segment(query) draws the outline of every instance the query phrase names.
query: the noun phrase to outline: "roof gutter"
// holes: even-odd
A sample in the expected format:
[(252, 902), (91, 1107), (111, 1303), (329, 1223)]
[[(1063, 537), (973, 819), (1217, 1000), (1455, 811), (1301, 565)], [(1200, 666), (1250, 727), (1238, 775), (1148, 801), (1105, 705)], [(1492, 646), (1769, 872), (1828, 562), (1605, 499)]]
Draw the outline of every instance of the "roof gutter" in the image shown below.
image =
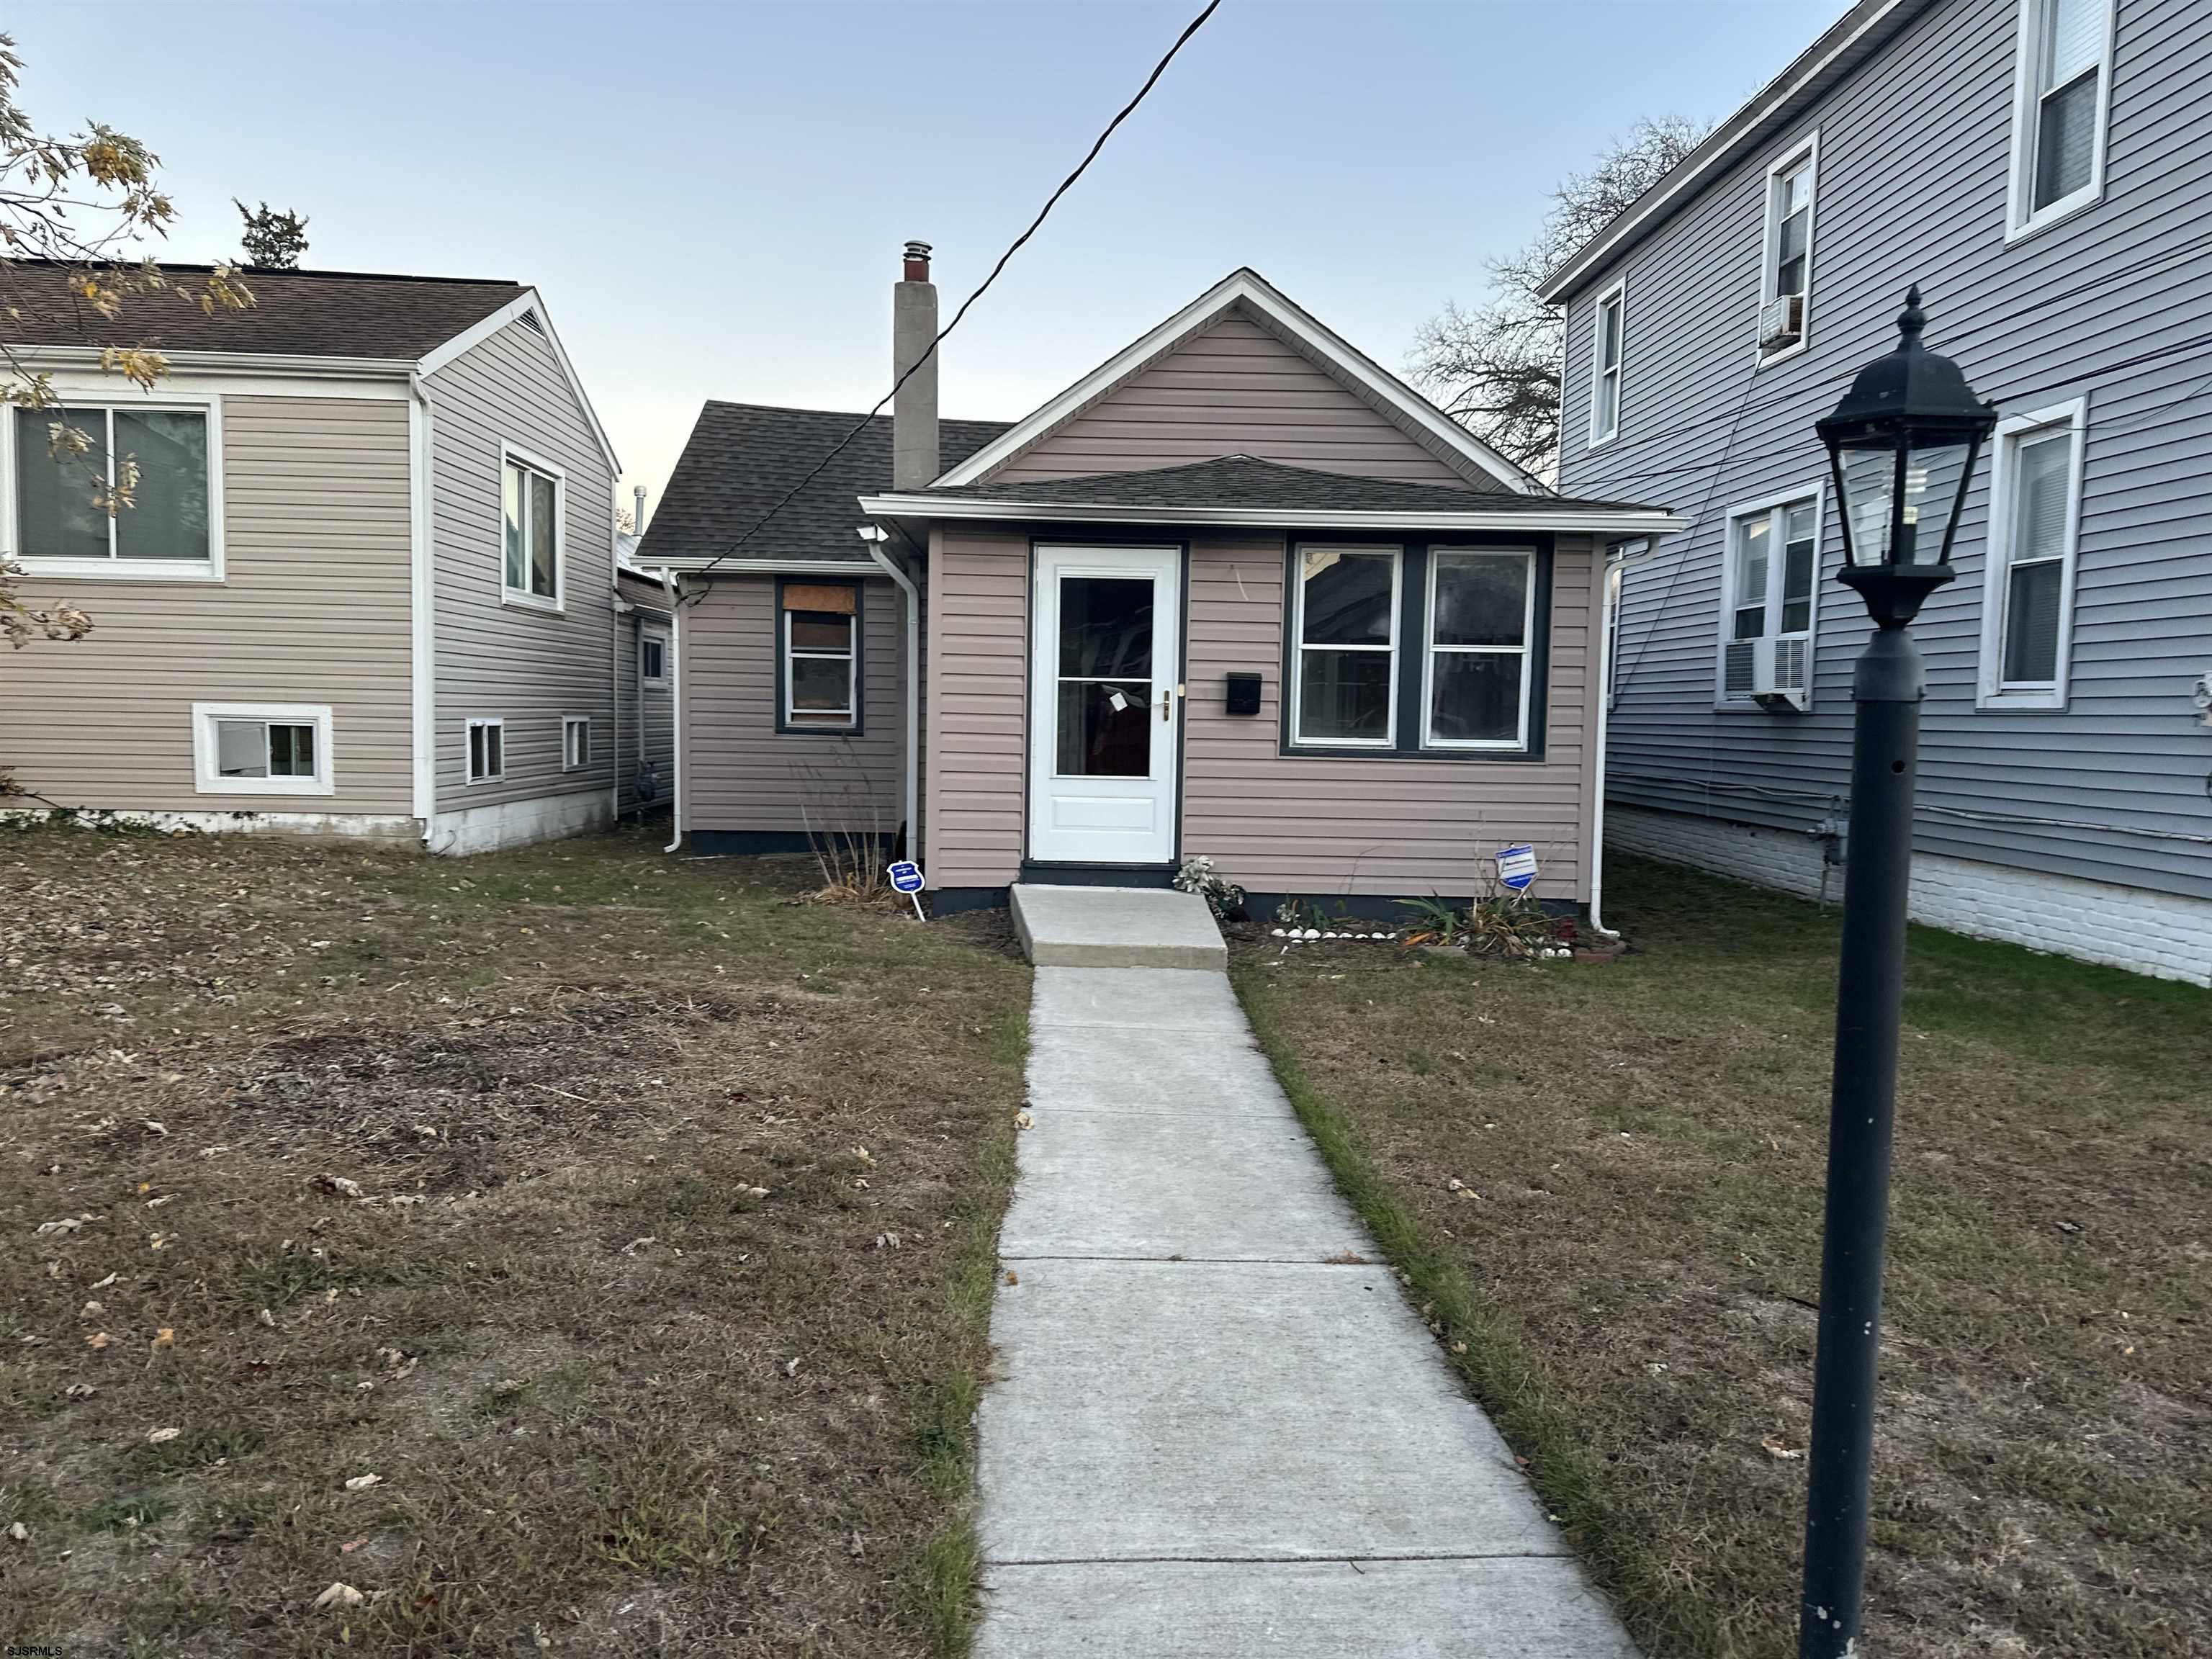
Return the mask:
[(1547, 306), (1568, 301), (1590, 283), (1616, 256), (1633, 246), (1727, 167), (1767, 136), (1770, 126), (1793, 115), (1800, 100), (1816, 95), (1850, 70), (1934, 0), (1862, 0), (1650, 188), (1565, 261), (1537, 292)]
[(1407, 532), (1443, 530), (1511, 533), (1557, 532), (1630, 536), (1674, 534), (1690, 528), (1692, 520), (1659, 509), (1571, 507), (1487, 512), (1349, 510), (1133, 506), (943, 497), (924, 494), (888, 494), (860, 497), (861, 510), (879, 518), (1108, 523), (1158, 526), (1218, 526), (1253, 528), (1345, 529)]
[(857, 559), (810, 559), (789, 558), (732, 559), (702, 555), (690, 557), (655, 558), (655, 568), (678, 573), (722, 575), (812, 574), (851, 575), (864, 568), (863, 562)]

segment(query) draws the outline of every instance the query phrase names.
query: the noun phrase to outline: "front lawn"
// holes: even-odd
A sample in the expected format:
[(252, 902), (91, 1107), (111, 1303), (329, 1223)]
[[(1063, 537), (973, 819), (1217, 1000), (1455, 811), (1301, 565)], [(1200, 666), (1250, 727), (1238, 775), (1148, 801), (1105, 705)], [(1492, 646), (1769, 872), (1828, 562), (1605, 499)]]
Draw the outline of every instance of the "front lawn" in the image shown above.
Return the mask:
[[(1232, 966), (1239, 989), (1304, 1119), (1462, 1369), (1654, 1659), (1794, 1653), (1838, 932), (1833, 911), (1668, 867), (1620, 860), (1607, 889), (1612, 917), (1638, 950), (1612, 966), (1401, 957), (1376, 945), (1244, 944)], [(1902, 1064), (1867, 1647), (1894, 1659), (2009, 1654), (2108, 1659), (2212, 1653), (2212, 994), (1924, 930), (1913, 932)]]
[(997, 925), (792, 903), (809, 872), (794, 861), (674, 860), (634, 833), (459, 861), (342, 845), (40, 830), (0, 837), (0, 1635), (74, 1654), (674, 1653), (890, 1656), (957, 1650), (967, 1616), (970, 1426), (1022, 1075), (1028, 975)]

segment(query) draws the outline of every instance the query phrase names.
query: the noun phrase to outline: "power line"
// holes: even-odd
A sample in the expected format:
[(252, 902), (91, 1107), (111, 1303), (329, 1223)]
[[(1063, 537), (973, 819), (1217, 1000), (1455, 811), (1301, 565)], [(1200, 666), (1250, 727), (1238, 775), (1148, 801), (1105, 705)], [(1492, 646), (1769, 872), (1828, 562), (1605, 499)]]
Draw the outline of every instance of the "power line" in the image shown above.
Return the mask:
[[(1217, 10), (1222, 0), (1212, 1), (1186, 26), (1133, 95), (1108, 123), (1077, 166), (1052, 192), (1030, 223), (1000, 255), (985, 278), (960, 305), (951, 319), (875, 405), (785, 495), (739, 536), (701, 568), (702, 575), (740, 550), (830, 465), (892, 400), (908, 379), (922, 367), (997, 279), (1015, 253), (1029, 241), (1056, 205), (1091, 166), (1116, 130), (1144, 100), (1180, 51)], [(697, 596), (684, 601), (696, 605)]]

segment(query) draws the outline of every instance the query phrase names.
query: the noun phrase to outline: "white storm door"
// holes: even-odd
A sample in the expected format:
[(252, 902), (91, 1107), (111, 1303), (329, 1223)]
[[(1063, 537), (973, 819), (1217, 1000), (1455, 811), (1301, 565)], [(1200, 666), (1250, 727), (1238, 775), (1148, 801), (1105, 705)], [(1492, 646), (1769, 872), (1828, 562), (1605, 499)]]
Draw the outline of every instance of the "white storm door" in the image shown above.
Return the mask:
[(1176, 773), (1180, 718), (1181, 553), (1176, 548), (1041, 546), (1036, 553), (1029, 858), (1040, 862), (1158, 864), (1172, 860), (1176, 844)]

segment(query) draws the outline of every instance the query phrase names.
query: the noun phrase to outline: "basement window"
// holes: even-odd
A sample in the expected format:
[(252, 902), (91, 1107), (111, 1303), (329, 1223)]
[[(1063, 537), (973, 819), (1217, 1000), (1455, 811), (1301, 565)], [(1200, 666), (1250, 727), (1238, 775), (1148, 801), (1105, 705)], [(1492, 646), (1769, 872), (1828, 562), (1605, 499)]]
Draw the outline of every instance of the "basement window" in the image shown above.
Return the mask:
[(196, 792), (204, 793), (328, 795), (335, 789), (331, 758), (331, 709), (325, 705), (196, 703), (192, 706)]

